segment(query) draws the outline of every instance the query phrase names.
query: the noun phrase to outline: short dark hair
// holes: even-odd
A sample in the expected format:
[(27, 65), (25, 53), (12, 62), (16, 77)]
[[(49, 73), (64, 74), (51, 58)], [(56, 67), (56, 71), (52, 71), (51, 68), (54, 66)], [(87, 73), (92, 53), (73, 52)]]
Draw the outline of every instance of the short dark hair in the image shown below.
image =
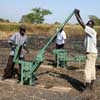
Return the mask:
[(95, 24), (94, 20), (89, 20), (86, 25), (89, 25), (91, 22), (93, 26)]
[(19, 29), (24, 31), (25, 33), (26, 29), (25, 25), (20, 25)]

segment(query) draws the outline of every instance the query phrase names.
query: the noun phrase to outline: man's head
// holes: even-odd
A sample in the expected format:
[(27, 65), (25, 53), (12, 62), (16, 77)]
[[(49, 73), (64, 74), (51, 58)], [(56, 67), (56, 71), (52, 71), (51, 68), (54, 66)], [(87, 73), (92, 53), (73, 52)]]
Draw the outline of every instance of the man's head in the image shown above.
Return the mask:
[(92, 27), (93, 28), (95, 24), (96, 23), (92, 20), (89, 20), (86, 25)]
[(23, 37), (24, 33), (25, 35), (26, 29), (25, 25), (21, 25), (19, 28), (20, 33)]

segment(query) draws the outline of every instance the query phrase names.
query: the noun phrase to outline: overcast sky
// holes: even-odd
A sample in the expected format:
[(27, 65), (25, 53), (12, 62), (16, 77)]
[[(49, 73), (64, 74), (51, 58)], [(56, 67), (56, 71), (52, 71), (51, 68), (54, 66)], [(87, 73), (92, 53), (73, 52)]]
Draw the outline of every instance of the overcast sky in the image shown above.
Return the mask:
[(8, 20), (12, 21), (16, 21), (16, 22), (20, 21), (22, 15), (26, 14), (30, 12), (32, 8), (39, 7), (43, 8), (48, 9), (54, 14), (51, 15), (46, 17), (46, 21), (44, 22), (50, 23), (54, 23), (56, 21), (62, 22), (64, 19), (64, 17), (69, 15), (74, 9), (75, 8), (76, 8), (80, 9), (81, 13), (81, 15), (84, 21), (86, 22), (88, 19), (88, 15), (95, 15), (100, 18), (100, 0), (0, 0), (0, 18), (10, 19)]

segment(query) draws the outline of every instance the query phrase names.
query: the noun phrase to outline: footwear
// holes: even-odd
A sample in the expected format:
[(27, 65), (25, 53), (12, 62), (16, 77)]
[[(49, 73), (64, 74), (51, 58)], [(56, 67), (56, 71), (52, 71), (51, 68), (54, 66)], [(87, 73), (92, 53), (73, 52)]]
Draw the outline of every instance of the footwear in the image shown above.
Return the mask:
[(4, 80), (12, 78), (13, 77), (9, 77), (4, 75), (5, 76), (2, 76), (1, 80)]
[(1, 80), (3, 80), (8, 79), (6, 77), (2, 77)]

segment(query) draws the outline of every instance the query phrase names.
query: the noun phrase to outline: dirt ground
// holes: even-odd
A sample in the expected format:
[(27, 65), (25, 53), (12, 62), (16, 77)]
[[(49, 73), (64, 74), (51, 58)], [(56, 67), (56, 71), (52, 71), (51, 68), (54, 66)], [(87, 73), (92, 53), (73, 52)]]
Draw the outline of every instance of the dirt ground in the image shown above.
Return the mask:
[[(57, 68), (53, 67), (52, 62), (54, 59), (54, 57), (48, 52), (52, 51), (52, 50), (54, 46), (52, 46), (45, 55), (46, 59), (42, 65), (39, 68), (36, 74), (37, 78), (37, 80), (35, 81), (33, 86), (23, 85), (22, 86), (19, 82), (18, 84), (16, 77), (15, 79), (0, 80), (0, 100), (100, 100), (100, 66), (98, 66), (97, 67), (97, 78), (95, 82), (94, 89), (91, 91), (85, 91), (84, 80), (84, 64), (79, 64), (77, 66), (76, 62), (69, 64), (71, 66), (66, 66), (66, 68)], [(2, 77), (4, 68), (6, 65), (8, 59), (9, 51), (7, 44), (5, 41), (0, 41), (0, 78)], [(82, 53), (82, 49), (80, 45), (73, 45), (71, 44), (74, 44), (74, 41), (70, 40), (68, 40), (66, 45), (67, 51), (73, 57), (79, 53), (81, 54)], [(34, 56), (35, 54), (36, 56), (37, 52), (40, 48), (40, 46), (42, 47), (44, 43), (43, 44), (39, 39), (35, 38), (37, 39), (34, 38), (31, 44), (35, 47), (30, 50), (32, 50), (29, 55), (27, 55), (26, 59), (28, 60), (32, 60)], [(38, 50), (33, 51), (34, 48), (38, 48)], [(34, 41), (38, 39), (39, 43), (36, 41), (36, 42)], [(32, 43), (33, 43), (37, 43), (33, 45)], [(40, 41), (41, 42), (41, 46), (40, 43)], [(75, 44), (77, 44), (76, 42)], [(99, 64), (100, 65), (100, 61)]]
[[(65, 68), (55, 68), (51, 66), (43, 65), (42, 64), (37, 73), (37, 76), (38, 80), (36, 81), (35, 82), (33, 86), (23, 85), (22, 85), (19, 83), (17, 83), (17, 79), (11, 79), (3, 80), (5, 81), (0, 80), (0, 100), (100, 100), (100, 69), (97, 68), (97, 78), (95, 82), (95, 86), (93, 90), (91, 91), (85, 91), (85, 87), (83, 83), (84, 81), (84, 79), (83, 70), (77, 69), (71, 70), (71, 69), (69, 70)], [(0, 70), (0, 74), (2, 77), (3, 71), (3, 69)]]

